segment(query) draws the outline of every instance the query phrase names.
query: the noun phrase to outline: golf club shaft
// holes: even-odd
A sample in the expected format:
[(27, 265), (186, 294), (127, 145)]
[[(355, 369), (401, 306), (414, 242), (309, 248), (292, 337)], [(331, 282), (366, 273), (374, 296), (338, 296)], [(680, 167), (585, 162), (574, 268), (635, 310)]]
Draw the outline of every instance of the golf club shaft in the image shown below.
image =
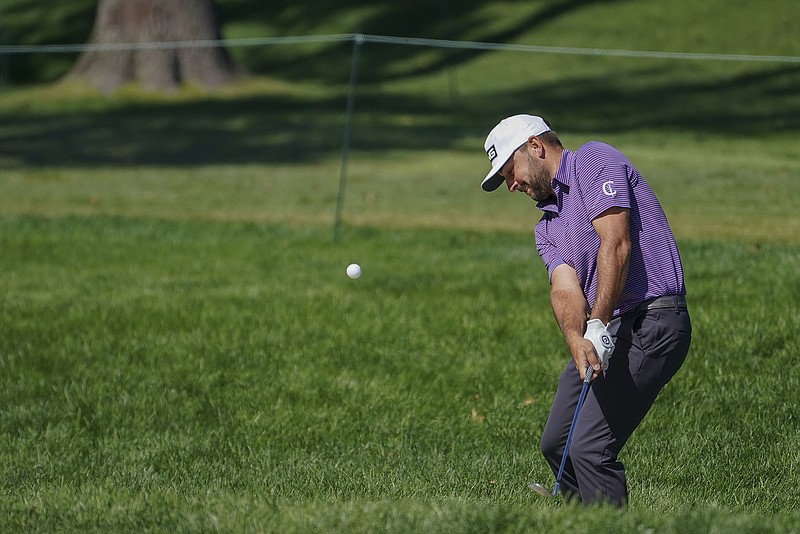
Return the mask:
[(553, 496), (557, 495), (565, 466), (574, 429), (579, 413), (587, 393), (593, 371), (592, 367), (590, 365), (586, 370), (581, 391), (579, 397), (571, 424), (568, 433), (563, 453), (552, 494)]

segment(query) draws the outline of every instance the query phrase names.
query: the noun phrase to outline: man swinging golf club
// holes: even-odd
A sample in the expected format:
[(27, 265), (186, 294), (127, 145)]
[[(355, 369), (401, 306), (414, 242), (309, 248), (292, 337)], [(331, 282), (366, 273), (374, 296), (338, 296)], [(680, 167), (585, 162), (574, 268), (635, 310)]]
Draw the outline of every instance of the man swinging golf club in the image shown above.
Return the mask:
[[(660, 392), (683, 364), (690, 346), (691, 324), (686, 305), (683, 271), (675, 240), (661, 206), (647, 182), (621, 152), (605, 143), (589, 141), (573, 152), (564, 148), (555, 132), (539, 116), (517, 115), (502, 120), (488, 135), (484, 147), (492, 166), (482, 183), (482, 190), (493, 191), (504, 183), (510, 192), (520, 192), (532, 198), (543, 215), (535, 227), (536, 248), (549, 274), (551, 307), (572, 358), (561, 375), (540, 445), (543, 454), (557, 478), (553, 495), (560, 489), (566, 500), (579, 499), (585, 504), (606, 503), (621, 506), (628, 502), (625, 468), (617, 456)], [(530, 485), (542, 493), (550, 494), (538, 484)]]

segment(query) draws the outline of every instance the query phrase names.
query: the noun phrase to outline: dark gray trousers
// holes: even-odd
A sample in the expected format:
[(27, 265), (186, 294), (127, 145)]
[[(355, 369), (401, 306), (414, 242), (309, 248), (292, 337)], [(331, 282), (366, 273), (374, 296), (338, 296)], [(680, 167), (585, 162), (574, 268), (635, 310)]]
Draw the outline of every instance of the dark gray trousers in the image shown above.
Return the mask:
[[(583, 504), (602, 502), (622, 506), (627, 502), (628, 496), (624, 466), (618, 459), (618, 455), (630, 436), (643, 419), (661, 390), (677, 372), (685, 360), (691, 342), (691, 322), (687, 310), (668, 308), (632, 313), (613, 320), (608, 327), (616, 346), (607, 371), (592, 382), (576, 423), (561, 483), (562, 493), (567, 500), (580, 498)], [(571, 359), (560, 377), (554, 400), (540, 443), (542, 452), (553, 472), (557, 473), (570, 425), (582, 386), (581, 378)]]

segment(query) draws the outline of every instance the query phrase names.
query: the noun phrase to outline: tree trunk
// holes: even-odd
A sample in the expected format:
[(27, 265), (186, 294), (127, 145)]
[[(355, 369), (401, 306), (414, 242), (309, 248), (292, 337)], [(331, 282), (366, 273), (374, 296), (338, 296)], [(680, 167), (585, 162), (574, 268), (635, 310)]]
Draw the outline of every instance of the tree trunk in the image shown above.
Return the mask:
[[(85, 80), (105, 93), (109, 93), (124, 83), (135, 82), (150, 90), (172, 91), (183, 83), (196, 84), (204, 88), (213, 89), (229, 83), (243, 73), (222, 47), (199, 47), (185, 48), (160, 45), (156, 48), (125, 50), (92, 50), (82, 53), (68, 74), (68, 78)], [(221, 34), (213, 0), (100, 0), (93, 28), (89, 40), (89, 44), (106, 44), (167, 43), (177, 41), (218, 40)]]

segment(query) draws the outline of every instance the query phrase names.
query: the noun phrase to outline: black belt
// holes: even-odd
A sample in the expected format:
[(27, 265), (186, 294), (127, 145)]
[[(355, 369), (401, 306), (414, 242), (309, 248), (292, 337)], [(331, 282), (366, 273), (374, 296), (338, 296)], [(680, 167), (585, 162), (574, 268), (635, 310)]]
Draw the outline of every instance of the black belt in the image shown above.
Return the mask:
[(679, 310), (687, 310), (686, 298), (682, 295), (668, 295), (647, 300), (640, 303), (632, 309), (616, 317), (620, 317), (634, 313), (657, 309), (664, 309), (673, 308)]

